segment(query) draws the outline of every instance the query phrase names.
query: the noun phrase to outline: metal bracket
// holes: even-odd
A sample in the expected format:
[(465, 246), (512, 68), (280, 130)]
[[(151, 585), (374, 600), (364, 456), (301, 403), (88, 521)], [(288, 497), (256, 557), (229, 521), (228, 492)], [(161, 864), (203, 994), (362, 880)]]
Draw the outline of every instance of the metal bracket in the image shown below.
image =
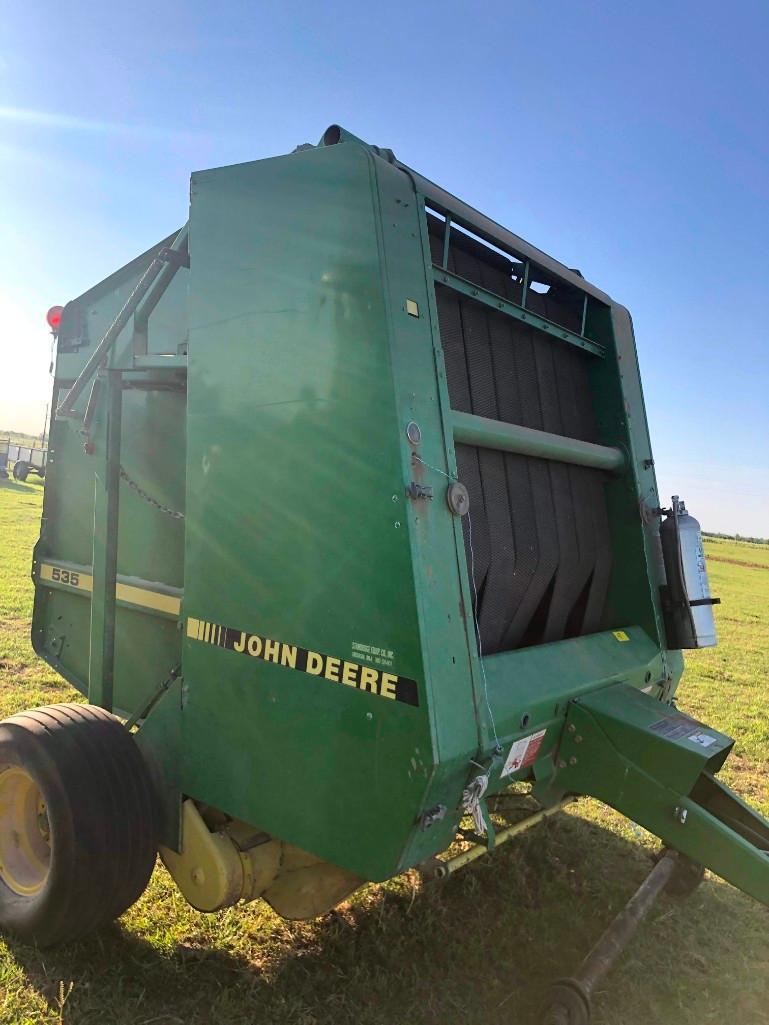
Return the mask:
[(413, 481), (407, 485), (405, 490), (408, 497), (413, 500), (431, 500), (433, 497), (433, 490), (432, 486), (423, 485)]
[(419, 825), (422, 830), (426, 830), (430, 828), (436, 823), (445, 817), (447, 809), (445, 805), (441, 804), (437, 804), (422, 814), (419, 819)]
[(159, 685), (147, 701), (136, 711), (135, 711), (124, 724), (126, 730), (130, 731), (140, 720), (144, 720), (160, 699), (169, 689), (174, 682), (181, 677), (181, 664), (172, 667), (168, 677)]
[(190, 264), (189, 252), (185, 246), (183, 249), (175, 249), (171, 247), (163, 247), (158, 251), (157, 258), (177, 268), (182, 267), (189, 268)]
[[(730, 738), (626, 684), (616, 684), (571, 701), (555, 776), (544, 789), (533, 788), (538, 799), (575, 793), (596, 797), (661, 838), (664, 843), (704, 866), (769, 907), (769, 823), (715, 777), (733, 746)], [(584, 742), (575, 748), (576, 735), (582, 736)]]

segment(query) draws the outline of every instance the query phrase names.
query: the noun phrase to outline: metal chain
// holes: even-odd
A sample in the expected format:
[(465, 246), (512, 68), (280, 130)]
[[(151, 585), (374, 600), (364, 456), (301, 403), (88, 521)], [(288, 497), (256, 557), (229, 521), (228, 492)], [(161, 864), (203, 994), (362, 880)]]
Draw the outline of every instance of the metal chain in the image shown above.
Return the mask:
[(149, 494), (134, 480), (130, 476), (121, 464), (120, 471), (120, 477), (128, 486), (132, 490), (141, 498), (153, 506), (159, 511), (175, 519), (184, 519), (186, 515), (182, 512), (174, 510), (166, 506)]

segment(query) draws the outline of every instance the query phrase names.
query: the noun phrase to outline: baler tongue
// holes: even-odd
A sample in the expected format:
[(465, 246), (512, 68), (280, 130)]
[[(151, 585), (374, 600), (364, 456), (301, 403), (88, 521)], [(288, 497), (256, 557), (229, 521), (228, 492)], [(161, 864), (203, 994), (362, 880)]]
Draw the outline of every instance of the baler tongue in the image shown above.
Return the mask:
[(715, 778), (733, 746), (734, 740), (628, 685), (619, 683), (571, 701), (555, 774), (549, 785), (555, 792), (573, 792), (598, 798), (661, 838), (667, 845), (685, 854), (765, 904), (769, 905), (769, 823)]

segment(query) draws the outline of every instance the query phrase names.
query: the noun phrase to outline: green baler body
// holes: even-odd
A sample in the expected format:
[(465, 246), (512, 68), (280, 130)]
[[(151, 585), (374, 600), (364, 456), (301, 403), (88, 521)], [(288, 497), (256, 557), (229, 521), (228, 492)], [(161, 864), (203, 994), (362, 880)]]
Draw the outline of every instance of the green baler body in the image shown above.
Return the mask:
[[(191, 797), (369, 879), (382, 880), (450, 845), (458, 824), (462, 791), (478, 764), (490, 773), (489, 793), (526, 778), (556, 798), (561, 791), (557, 750), (576, 698), (620, 683), (662, 708), (672, 697), (682, 668), (681, 653), (666, 651), (659, 592), (657, 495), (630, 316), (584, 279), (498, 227), (376, 149), (341, 134), (339, 143), (192, 175), (188, 266), (179, 269), (149, 318), (146, 336), (125, 327), (100, 371), (88, 415), (90, 384), (74, 406), (80, 417), (54, 420), (41, 537), (35, 553), (35, 649), (91, 700), (139, 721), (137, 738), (156, 774), (165, 807), (164, 843), (179, 848), (180, 800)], [(469, 570), (493, 531), (491, 500), (483, 520), (471, 492), (470, 521), (454, 514), (445, 499), (449, 484), (464, 477), (450, 376), (443, 288), (451, 291), (471, 337), (470, 308), (503, 325), (513, 350), (539, 345), (554, 367), (562, 406), (573, 401), (558, 368), (566, 352), (595, 417), (591, 443), (619, 451), (620, 471), (590, 470), (593, 491), (580, 491), (586, 478), (563, 462), (515, 454), (505, 472), (561, 474), (579, 512), (580, 495), (598, 495), (606, 510), (605, 588), (585, 632), (594, 568), (557, 640), (541, 625), (559, 573), (516, 644), (479, 645), (474, 611), (484, 606)], [(158, 246), (67, 306), (58, 345), (54, 402), (59, 404), (154, 256)], [(459, 275), (454, 246), (480, 252), (487, 243), (504, 251), (580, 310), (579, 327), (564, 328), (478, 282)], [(504, 566), (515, 575), (526, 561), (513, 490), (513, 527)], [(541, 534), (533, 564), (564, 566), (572, 549), (561, 531), (555, 557)], [(546, 730), (521, 767), (500, 775), (513, 743)], [(118, 538), (114, 655), (109, 646), (109, 557)], [(524, 385), (497, 373), (497, 393)], [(114, 485), (116, 458), (125, 472), (116, 497)], [(449, 245), (435, 243), (450, 219)], [(432, 489), (432, 497), (415, 497), (414, 484)]]

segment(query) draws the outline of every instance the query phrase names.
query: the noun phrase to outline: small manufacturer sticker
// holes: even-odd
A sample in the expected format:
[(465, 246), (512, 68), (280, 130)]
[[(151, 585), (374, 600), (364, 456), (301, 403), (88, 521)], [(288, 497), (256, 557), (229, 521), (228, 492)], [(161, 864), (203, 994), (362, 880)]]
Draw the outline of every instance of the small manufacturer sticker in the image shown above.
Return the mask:
[(626, 642), (630, 640), (629, 635), (624, 631), (620, 630), (616, 630), (612, 633), (618, 641), (622, 642)]
[(511, 748), (501, 773), (502, 778), (533, 764), (539, 751), (547, 730), (542, 730), (514, 742)]
[(392, 666), (395, 658), (395, 653), (392, 649), (376, 646), (364, 644), (353, 640), (352, 645), (352, 657), (360, 662), (365, 662), (375, 664), (379, 666), (388, 667)]

